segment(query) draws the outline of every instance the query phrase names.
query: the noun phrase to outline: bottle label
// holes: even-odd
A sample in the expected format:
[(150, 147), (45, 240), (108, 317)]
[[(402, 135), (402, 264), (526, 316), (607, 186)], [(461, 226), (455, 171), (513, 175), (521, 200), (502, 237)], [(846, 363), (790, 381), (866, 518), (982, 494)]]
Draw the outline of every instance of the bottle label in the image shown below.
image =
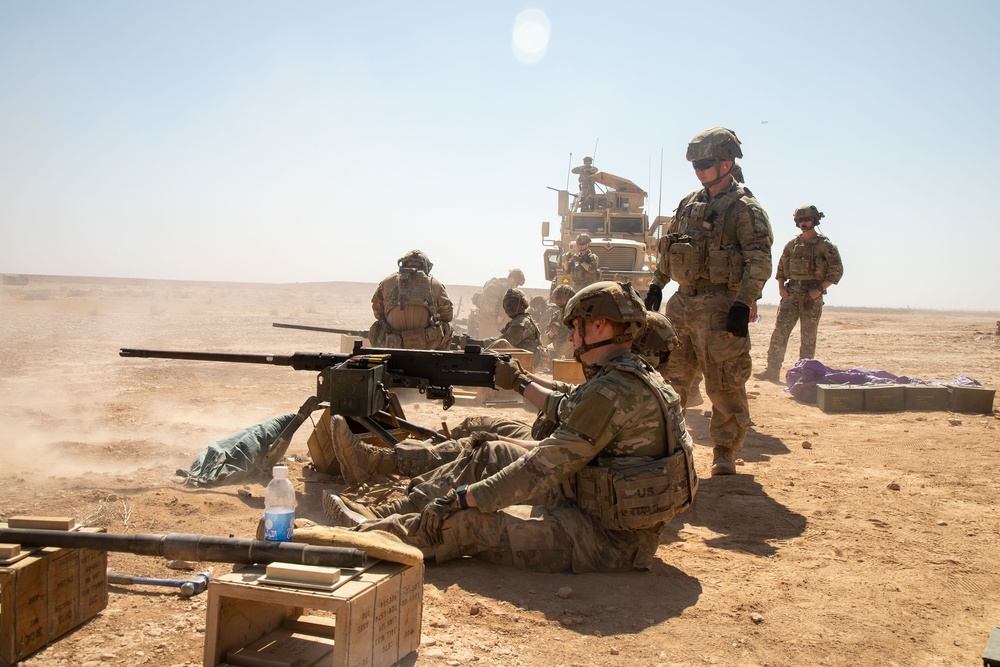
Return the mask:
[(281, 510), (266, 511), (264, 515), (264, 539), (268, 541), (292, 541), (293, 535), (294, 510), (288, 509)]

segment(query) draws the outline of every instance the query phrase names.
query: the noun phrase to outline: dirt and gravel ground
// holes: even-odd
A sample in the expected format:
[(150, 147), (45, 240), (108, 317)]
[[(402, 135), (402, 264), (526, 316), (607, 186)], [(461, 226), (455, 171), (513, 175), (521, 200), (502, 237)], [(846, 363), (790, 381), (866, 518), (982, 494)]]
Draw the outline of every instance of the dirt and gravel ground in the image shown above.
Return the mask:
[[(833, 415), (791, 399), (776, 383), (749, 381), (754, 422), (738, 477), (710, 479), (707, 403), (687, 411), (703, 481), (695, 506), (669, 525), (651, 573), (564, 575), (527, 574), (468, 559), (426, 569), (422, 648), (403, 665), (904, 665), (975, 665), (1000, 614), (998, 417), (943, 412)], [(181, 532), (252, 537), (263, 508), (261, 484), (205, 490), (190, 490), (170, 481), (206, 445), (237, 430), (297, 408), (314, 389), (313, 375), (284, 368), (119, 358), (119, 347), (244, 352), (340, 351), (338, 336), (271, 328), (274, 321), (367, 329), (373, 285), (354, 283), (258, 285), (52, 278), (0, 289), (0, 518), (18, 514), (67, 515), (115, 532)], [(821, 326), (819, 359), (836, 368), (864, 366), (936, 381), (969, 374), (990, 388), (1000, 384), (998, 314), (828, 308)], [(205, 638), (206, 597), (183, 599), (165, 589), (111, 586), (106, 611), (25, 661), (23, 665), (201, 665)], [(295, 437), (288, 454), (303, 516), (322, 519), (319, 484), (303, 482), (308, 422)], [(407, 401), (408, 418), (435, 427), (484, 410), (464, 400), (445, 413), (437, 402)], [(109, 570), (148, 577), (185, 577), (154, 558), (110, 553)], [(776, 308), (763, 306), (763, 323), (752, 326), (755, 365), (761, 367)], [(473, 288), (454, 287), (450, 291), (467, 315)], [(198, 562), (195, 569), (224, 574), (231, 566)], [(517, 407), (503, 410), (517, 417), (532, 417)]]

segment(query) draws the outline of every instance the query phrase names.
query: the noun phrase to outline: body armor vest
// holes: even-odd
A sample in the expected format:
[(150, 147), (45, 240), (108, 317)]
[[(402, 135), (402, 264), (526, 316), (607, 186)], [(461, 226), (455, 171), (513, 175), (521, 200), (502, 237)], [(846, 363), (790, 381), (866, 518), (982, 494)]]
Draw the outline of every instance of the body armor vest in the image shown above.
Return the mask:
[(386, 302), (393, 304), (403, 309), (408, 305), (417, 305), (425, 307), (436, 319), (436, 302), (432, 290), (431, 280), (427, 274), (417, 269), (404, 267), (399, 270), (399, 279), (395, 285), (391, 286), (389, 292), (386, 296)]
[(827, 261), (825, 256), (818, 252), (822, 239), (815, 239), (811, 243), (797, 237), (789, 254), (788, 267), (786, 278), (805, 281), (814, 280), (822, 281), (826, 278), (827, 270)]

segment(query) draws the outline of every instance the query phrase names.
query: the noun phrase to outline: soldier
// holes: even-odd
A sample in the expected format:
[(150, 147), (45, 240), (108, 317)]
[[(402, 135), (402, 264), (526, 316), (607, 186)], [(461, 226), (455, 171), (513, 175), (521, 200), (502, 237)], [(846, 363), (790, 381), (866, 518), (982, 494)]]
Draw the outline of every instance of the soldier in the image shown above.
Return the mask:
[(578, 201), (580, 210), (593, 210), (593, 203), (595, 192), (593, 176), (597, 174), (599, 170), (592, 165), (592, 157), (583, 157), (583, 165), (576, 167), (571, 170), (573, 173), (578, 175), (579, 189)]
[(647, 325), (645, 330), (634, 342), (632, 347), (633, 351), (640, 355), (655, 369), (660, 373), (664, 380), (668, 380), (667, 363), (671, 353), (678, 345), (678, 337), (670, 321), (661, 313), (654, 311), (647, 311)]
[(533, 296), (529, 303), (528, 313), (536, 324), (540, 331), (545, 330), (548, 324), (547, 311), (547, 301), (545, 297), (540, 295)]
[(769, 347), (767, 368), (757, 378), (778, 382), (790, 334), (796, 323), (801, 319), (799, 359), (813, 359), (815, 354), (818, 326), (824, 303), (823, 296), (831, 285), (838, 284), (843, 274), (843, 266), (838, 249), (827, 237), (814, 229), (825, 216), (813, 204), (796, 208), (793, 218), (801, 233), (785, 245), (776, 272), (781, 299)]
[(556, 287), (552, 293), (552, 303), (548, 308), (547, 315), (549, 323), (545, 333), (545, 338), (552, 349), (552, 358), (571, 358), (573, 350), (569, 340), (570, 329), (563, 322), (563, 311), (566, 304), (575, 293), (572, 287), (564, 284)]
[(736, 474), (735, 452), (741, 450), (751, 421), (745, 383), (752, 371), (748, 323), (752, 307), (771, 271), (771, 247), (773, 239), (768, 217), (748, 188), (737, 182), (731, 174), (737, 158), (743, 157), (739, 140), (732, 131), (717, 126), (700, 133), (688, 144), (687, 155), (703, 188), (682, 199), (667, 231), (658, 244), (658, 264), (645, 301), (649, 310), (658, 310), (662, 300), (662, 286), (673, 279), (679, 286), (666, 305), (666, 314), (678, 334), (679, 344), (670, 357), (667, 369), (670, 383), (680, 395), (684, 407), (700, 367), (705, 379), (705, 391), (712, 403), (710, 433), (714, 445), (712, 475)]
[(522, 286), (525, 282), (524, 273), (518, 268), (514, 268), (509, 271), (507, 278), (498, 277), (492, 278), (484, 284), (483, 291), (474, 295), (472, 300), (476, 308), (469, 316), (468, 332), (471, 337), (481, 338), (497, 335), (504, 320), (501, 300), (508, 289)]
[(485, 347), (502, 349), (517, 348), (539, 354), (540, 334), (536, 324), (527, 312), (528, 301), (524, 292), (519, 289), (511, 288), (505, 293), (502, 303), (505, 314), (511, 318), (497, 337), (490, 337), (483, 339)]
[(568, 301), (564, 319), (588, 379), (565, 396), (520, 370), (516, 362), (498, 365), (496, 386), (516, 390), (557, 417), (554, 433), (540, 441), (506, 441), (487, 434), (473, 437), (469, 447), (449, 465), (442, 466), (408, 489), (409, 493), (397, 503), (366, 510), (366, 515), (343, 510), (338, 514), (357, 531), (384, 530), (421, 549), (425, 558), (441, 562), (467, 555), (528, 570), (550, 572), (570, 570), (577, 572), (649, 569), (667, 521), (690, 504), (697, 487), (692, 448), (676, 393), (629, 347), (646, 322), (642, 301), (629, 285), (604, 282), (587, 287)]
[(376, 321), (371, 325), (369, 336), (373, 346), (400, 349), (449, 350), (452, 334), (453, 305), (447, 294), (445, 286), (429, 275), (433, 265), (425, 254), (419, 250), (413, 250), (398, 260), (399, 271), (385, 278), (379, 285), (372, 298), (372, 308)]
[(596, 254), (589, 250), (591, 239), (588, 234), (584, 233), (578, 236), (575, 242), (579, 251), (568, 258), (568, 269), (573, 289), (577, 291), (600, 280), (599, 260)]

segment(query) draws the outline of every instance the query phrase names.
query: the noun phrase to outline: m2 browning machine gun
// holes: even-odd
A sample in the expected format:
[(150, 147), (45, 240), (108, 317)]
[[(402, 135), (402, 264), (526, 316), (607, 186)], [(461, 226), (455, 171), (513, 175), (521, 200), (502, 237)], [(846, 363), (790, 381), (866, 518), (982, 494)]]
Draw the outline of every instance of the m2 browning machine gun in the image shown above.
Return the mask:
[[(369, 330), (356, 330), (294, 324), (274, 322), (272, 326), (278, 328), (282, 328), (344, 334), (350, 336), (368, 338), (369, 334)], [(484, 346), (484, 341), (470, 337), (466, 334), (454, 334), (451, 339), (451, 349), (463, 350), (469, 346)]]
[(388, 417), (393, 424), (399, 420), (384, 411), (387, 406), (399, 405), (387, 390), (398, 388), (415, 388), (432, 400), (442, 399), (445, 410), (455, 403), (452, 387), (456, 386), (493, 388), (496, 365), (499, 360), (510, 360), (509, 355), (481, 351), (479, 347), (471, 346), (462, 351), (432, 351), (365, 348), (356, 340), (353, 352), (349, 354), (295, 352), (290, 355), (221, 353), (151, 350), (121, 347), (120, 356), (289, 366), (295, 370), (318, 372), (316, 397), (320, 406), (329, 406), (332, 413), (355, 419), (389, 445), (397, 442), (388, 432), (373, 420), (374, 416)]

